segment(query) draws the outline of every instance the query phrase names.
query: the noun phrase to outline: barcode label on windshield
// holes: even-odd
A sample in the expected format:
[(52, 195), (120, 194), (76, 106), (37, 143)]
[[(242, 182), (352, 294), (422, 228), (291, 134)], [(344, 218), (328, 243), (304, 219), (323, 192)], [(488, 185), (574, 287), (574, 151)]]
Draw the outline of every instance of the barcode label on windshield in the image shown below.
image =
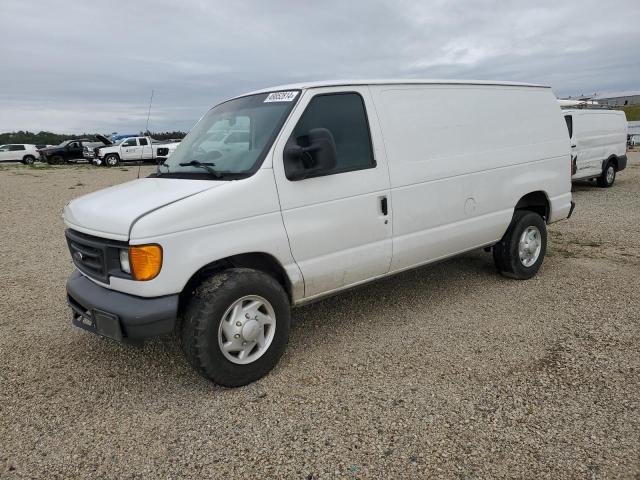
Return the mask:
[(276, 92), (270, 93), (264, 101), (264, 103), (271, 102), (289, 102), (293, 101), (296, 97), (298, 92), (296, 91), (282, 91), (280, 92)]

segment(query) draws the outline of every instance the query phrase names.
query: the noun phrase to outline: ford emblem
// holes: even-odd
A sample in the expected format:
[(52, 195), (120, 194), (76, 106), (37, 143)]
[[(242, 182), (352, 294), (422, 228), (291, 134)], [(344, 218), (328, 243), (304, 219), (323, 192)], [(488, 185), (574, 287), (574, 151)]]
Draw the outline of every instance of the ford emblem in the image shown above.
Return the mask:
[(75, 260), (79, 262), (83, 260), (83, 256), (82, 252), (76, 251), (73, 256)]

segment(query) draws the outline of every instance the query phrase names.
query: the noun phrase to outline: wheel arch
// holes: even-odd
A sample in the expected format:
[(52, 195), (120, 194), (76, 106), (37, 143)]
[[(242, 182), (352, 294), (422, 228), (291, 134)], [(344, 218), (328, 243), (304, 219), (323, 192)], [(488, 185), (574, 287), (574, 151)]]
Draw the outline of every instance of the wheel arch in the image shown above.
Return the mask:
[(545, 223), (548, 222), (551, 215), (551, 204), (545, 191), (539, 190), (537, 191), (531, 192), (521, 197), (516, 204), (514, 211), (521, 210), (530, 210), (536, 212), (544, 219)]
[(607, 159), (603, 160), (602, 165), (602, 172), (604, 172), (606, 167), (608, 163), (612, 162), (617, 173), (619, 170), (618, 158), (615, 154), (611, 154)]
[(237, 254), (216, 260), (202, 267), (191, 276), (185, 285), (180, 295), (179, 308), (179, 312), (181, 312), (194, 290), (201, 282), (215, 274), (230, 268), (249, 268), (263, 272), (273, 277), (284, 289), (292, 305), (294, 301), (293, 294), (293, 287), (290, 279), (281, 263), (273, 255), (263, 252), (250, 252), (248, 253)]

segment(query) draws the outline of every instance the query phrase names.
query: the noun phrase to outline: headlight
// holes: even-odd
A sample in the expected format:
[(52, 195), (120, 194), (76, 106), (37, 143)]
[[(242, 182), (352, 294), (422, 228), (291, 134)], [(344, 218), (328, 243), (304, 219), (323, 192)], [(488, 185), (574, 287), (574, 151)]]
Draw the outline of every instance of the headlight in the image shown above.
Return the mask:
[[(155, 278), (160, 272), (162, 265), (162, 248), (158, 245), (152, 244), (152, 245), (130, 246), (128, 252), (128, 264), (131, 273), (135, 280), (146, 281)], [(121, 266), (123, 265), (121, 253)]]
[(129, 250), (127, 249), (121, 249), (119, 253), (120, 260), (120, 264), (122, 271), (126, 273), (131, 274), (131, 270), (129, 258)]

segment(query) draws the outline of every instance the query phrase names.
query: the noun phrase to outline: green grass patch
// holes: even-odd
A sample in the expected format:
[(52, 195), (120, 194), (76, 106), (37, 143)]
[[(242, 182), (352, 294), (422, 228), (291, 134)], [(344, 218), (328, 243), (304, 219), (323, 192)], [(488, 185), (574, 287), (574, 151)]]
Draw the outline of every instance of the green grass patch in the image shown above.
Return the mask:
[(631, 105), (629, 106), (615, 108), (624, 111), (626, 115), (627, 121), (640, 121), (640, 105)]

